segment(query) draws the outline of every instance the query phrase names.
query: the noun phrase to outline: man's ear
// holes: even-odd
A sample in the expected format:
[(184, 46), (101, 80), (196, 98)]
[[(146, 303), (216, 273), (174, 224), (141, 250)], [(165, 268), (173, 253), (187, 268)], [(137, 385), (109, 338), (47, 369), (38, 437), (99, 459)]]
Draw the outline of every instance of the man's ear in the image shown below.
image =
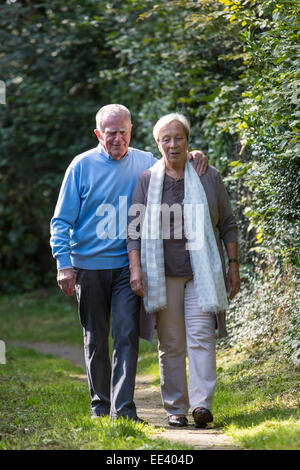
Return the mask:
[(94, 133), (95, 133), (99, 141), (100, 141), (101, 135), (99, 130), (98, 129), (94, 129)]

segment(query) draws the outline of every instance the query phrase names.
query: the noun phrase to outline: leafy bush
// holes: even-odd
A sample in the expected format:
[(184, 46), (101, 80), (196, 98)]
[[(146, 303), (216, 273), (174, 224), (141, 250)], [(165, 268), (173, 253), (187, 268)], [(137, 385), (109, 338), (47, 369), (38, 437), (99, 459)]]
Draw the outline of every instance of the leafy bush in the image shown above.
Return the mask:
[[(2, 77), (7, 86), (7, 105), (0, 107), (0, 131), (1, 145), (0, 168), (0, 234), (1, 290), (7, 292), (30, 289), (54, 282), (55, 270), (49, 247), (49, 223), (66, 166), (75, 155), (95, 145), (94, 116), (99, 107), (110, 102), (120, 102), (131, 108), (134, 126), (132, 145), (158, 152), (151, 134), (153, 125), (162, 114), (176, 110), (184, 113), (190, 118), (192, 126), (192, 147), (205, 150), (211, 163), (220, 170), (227, 184), (240, 227), (240, 259), (247, 272), (244, 279), (252, 284), (239, 301), (248, 303), (252, 291), (258, 294), (252, 306), (247, 305), (252, 338), (263, 338), (271, 327), (274, 335), (282, 331), (279, 299), (292, 297), (284, 303), (286, 312), (284, 333), (287, 347), (295, 357), (300, 313), (293, 308), (299, 250), (299, 151), (298, 128), (299, 80), (297, 55), (299, 20), (296, 0), (196, 0), (176, 0), (163, 2), (128, 0), (122, 1), (76, 0), (71, 5), (65, 0), (43, 0), (39, 2), (18, 0), (0, 6), (0, 58)], [(261, 277), (269, 277), (263, 283)]]
[(7, 104), (0, 107), (0, 133), (1, 145), (0, 168), (0, 235), (1, 239), (0, 258), (0, 291), (29, 290), (43, 284), (54, 282), (55, 266), (51, 259), (49, 247), (49, 222), (53, 212), (64, 171), (71, 160), (77, 154), (97, 144), (96, 138), (92, 139), (94, 126), (94, 116), (98, 108), (109, 100), (110, 84), (97, 78), (99, 67), (114, 66), (114, 57), (106, 46), (106, 33), (113, 23), (109, 18), (103, 25), (94, 19), (105, 3), (93, 0), (73, 2), (72, 6), (66, 1), (44, 1), (38, 2), (8, 2), (0, 7), (0, 50), (1, 77), (6, 83)]
[(300, 318), (299, 314), (300, 308), (300, 300), (299, 293), (295, 289), (278, 282), (274, 276), (274, 270), (271, 275), (261, 275), (260, 271), (255, 278), (252, 273), (244, 273), (245, 282), (242, 291), (232, 302), (227, 316), (229, 336), (223, 341), (223, 345), (229, 346), (238, 345), (245, 349), (251, 350), (255, 348), (261, 349), (261, 355), (265, 351), (273, 351), (278, 355), (289, 359), (298, 369), (300, 366), (300, 343), (299, 338)]

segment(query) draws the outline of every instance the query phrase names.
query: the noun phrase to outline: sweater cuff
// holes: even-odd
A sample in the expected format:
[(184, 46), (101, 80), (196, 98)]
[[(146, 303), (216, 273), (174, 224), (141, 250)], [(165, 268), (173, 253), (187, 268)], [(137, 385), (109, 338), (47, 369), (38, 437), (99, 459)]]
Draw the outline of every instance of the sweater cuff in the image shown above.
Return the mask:
[(228, 243), (233, 243), (231, 242), (237, 243), (238, 241), (238, 237), (236, 233), (229, 233), (227, 234), (222, 238), (225, 245)]
[(140, 240), (127, 240), (127, 251), (128, 253), (133, 250), (141, 250), (141, 244)]
[(64, 256), (60, 256), (56, 259), (57, 263), (57, 270), (59, 270), (73, 267), (70, 256), (68, 255), (62, 255)]

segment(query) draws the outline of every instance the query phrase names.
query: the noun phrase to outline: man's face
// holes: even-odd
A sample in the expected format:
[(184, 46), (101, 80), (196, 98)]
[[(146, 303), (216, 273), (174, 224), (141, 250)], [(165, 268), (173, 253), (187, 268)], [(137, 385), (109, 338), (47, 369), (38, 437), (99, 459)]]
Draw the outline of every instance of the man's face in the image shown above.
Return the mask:
[(108, 116), (102, 123), (102, 128), (98, 137), (101, 144), (105, 149), (112, 159), (119, 160), (126, 155), (130, 143), (131, 135), (131, 131), (132, 125), (130, 119), (127, 114), (121, 113), (115, 116)]

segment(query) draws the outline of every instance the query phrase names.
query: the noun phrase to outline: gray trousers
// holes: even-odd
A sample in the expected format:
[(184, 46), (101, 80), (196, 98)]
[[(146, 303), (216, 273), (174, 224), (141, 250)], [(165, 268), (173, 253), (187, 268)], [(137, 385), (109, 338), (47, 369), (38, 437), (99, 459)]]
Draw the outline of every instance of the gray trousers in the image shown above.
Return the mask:
[[(76, 268), (77, 273), (76, 292), (79, 308), (80, 321), (83, 328), (85, 360), (91, 400), (91, 412), (94, 417), (109, 414), (113, 418), (119, 416), (136, 417), (136, 408), (133, 400), (138, 352), (140, 298), (132, 292), (129, 282), (130, 277), (129, 266), (117, 269), (97, 270), (86, 270)], [(110, 360), (109, 345), (110, 323), (112, 331), (113, 345), (112, 361)]]
[[(161, 392), (164, 407), (168, 415), (188, 415), (189, 405), (192, 411), (198, 407), (211, 408), (216, 380), (215, 328), (215, 319), (212, 313), (203, 313), (197, 305), (197, 300), (194, 285), (194, 281), (190, 278), (176, 278), (166, 277), (167, 300), (168, 304), (166, 308), (157, 313), (157, 325), (159, 360), (161, 380)], [(187, 386), (186, 361), (186, 351), (188, 355), (189, 371), (189, 380)]]

